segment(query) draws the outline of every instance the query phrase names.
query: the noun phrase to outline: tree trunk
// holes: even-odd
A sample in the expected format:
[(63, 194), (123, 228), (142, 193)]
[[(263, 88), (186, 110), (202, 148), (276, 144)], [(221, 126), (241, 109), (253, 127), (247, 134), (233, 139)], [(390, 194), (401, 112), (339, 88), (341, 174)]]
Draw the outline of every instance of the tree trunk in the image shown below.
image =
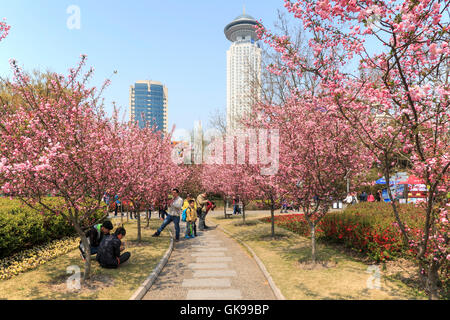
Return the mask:
[(246, 224), (246, 220), (245, 217), (246, 219), (245, 212), (245, 205), (243, 204), (242, 208), (243, 222), (244, 226)]
[(273, 239), (275, 237), (274, 224), (274, 206), (272, 200), (271, 203), (271, 235)]
[(72, 221), (73, 224), (76, 231), (80, 237), (82, 243), (85, 249), (85, 255), (86, 257), (84, 269), (84, 274), (82, 280), (83, 282), (88, 279), (89, 279), (90, 275), (91, 259), (91, 252), (89, 243), (87, 238), (81, 227), (78, 223)]
[(319, 220), (315, 220), (311, 219), (311, 217), (316, 211), (314, 213), (310, 213), (310, 208), (304, 207), (303, 208), (304, 216), (310, 228), (311, 236), (311, 257), (312, 263), (316, 264), (316, 239), (315, 228), (316, 226), (319, 222)]
[(315, 229), (315, 225), (313, 224), (310, 225), (311, 237), (311, 243), (312, 249), (311, 254), (312, 252), (312, 263), (315, 264), (316, 262), (316, 242)]
[(148, 209), (147, 213), (146, 211), (146, 215), (147, 223), (146, 228), (149, 228), (150, 217), (151, 215), (151, 209)]
[(224, 203), (224, 216), (225, 220), (227, 217), (226, 213), (227, 213), (226, 209), (227, 205), (226, 199), (224, 198), (223, 197)]
[(439, 263), (435, 261), (433, 261), (430, 266), (429, 268), (427, 277), (426, 282), (426, 289), (428, 293), (429, 299), (430, 300), (439, 300), (438, 286), (439, 280), (439, 276), (438, 272), (439, 268)]
[(86, 243), (87, 245), (85, 253), (86, 253), (85, 270), (83, 277), (83, 282), (90, 278), (91, 259), (91, 252), (90, 247), (87, 241), (87, 239), (84, 235), (84, 238), (86, 238)]
[[(140, 243), (141, 241), (141, 225), (140, 216), (140, 212), (135, 211), (137, 212), (135, 212), (135, 217), (137, 220), (137, 230), (138, 228), (137, 237), (137, 242)], [(137, 218), (136, 216), (137, 214)]]

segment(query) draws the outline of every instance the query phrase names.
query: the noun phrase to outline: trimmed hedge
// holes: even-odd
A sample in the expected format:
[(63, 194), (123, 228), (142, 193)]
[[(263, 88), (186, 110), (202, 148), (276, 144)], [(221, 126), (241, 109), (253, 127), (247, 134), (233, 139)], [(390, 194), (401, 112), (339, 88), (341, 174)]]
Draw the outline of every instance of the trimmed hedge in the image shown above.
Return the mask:
[[(61, 216), (56, 216), (52, 214), (46, 214), (44, 209), (42, 214), (22, 204), (19, 200), (6, 198), (0, 198), (0, 258), (4, 258), (22, 250), (31, 248), (34, 246), (43, 244), (66, 237), (72, 236), (76, 234), (75, 229)], [(48, 198), (53, 205), (58, 205), (59, 198)], [(94, 220), (99, 219), (103, 214), (105, 210), (101, 210), (95, 215)]]

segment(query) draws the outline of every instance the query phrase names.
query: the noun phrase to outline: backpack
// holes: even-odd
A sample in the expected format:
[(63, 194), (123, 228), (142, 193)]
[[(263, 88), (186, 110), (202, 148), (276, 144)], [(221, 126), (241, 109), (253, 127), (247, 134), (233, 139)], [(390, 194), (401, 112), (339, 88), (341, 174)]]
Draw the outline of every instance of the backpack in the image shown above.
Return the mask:
[(186, 222), (186, 212), (187, 208), (182, 211), (181, 220), (184, 222)]

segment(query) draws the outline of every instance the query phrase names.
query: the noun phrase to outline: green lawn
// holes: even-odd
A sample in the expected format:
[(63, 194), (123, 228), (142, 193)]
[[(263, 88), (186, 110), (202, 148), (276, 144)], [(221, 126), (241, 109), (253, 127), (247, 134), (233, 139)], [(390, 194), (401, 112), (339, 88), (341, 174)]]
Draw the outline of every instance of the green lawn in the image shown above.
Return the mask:
[[(74, 250), (32, 270), (9, 279), (0, 281), (0, 299), (32, 300), (39, 299), (47, 299), (51, 300), (60, 299), (113, 299), (118, 300), (129, 299), (134, 292), (151, 273), (165, 253), (170, 244), (170, 234), (165, 230), (158, 239), (150, 237), (161, 223), (160, 219), (153, 219), (150, 223), (150, 229), (142, 229), (143, 242), (138, 246), (136, 242), (137, 227), (134, 219), (124, 225), (127, 231), (125, 239), (127, 249), (131, 254), (131, 259), (117, 269), (102, 269), (94, 259), (91, 269), (91, 279), (84, 285), (80, 291), (68, 291), (66, 283), (71, 274), (67, 273), (67, 266), (79, 266), (83, 273), (84, 264), (80, 258), (78, 249)], [(120, 223), (120, 218), (112, 222)]]

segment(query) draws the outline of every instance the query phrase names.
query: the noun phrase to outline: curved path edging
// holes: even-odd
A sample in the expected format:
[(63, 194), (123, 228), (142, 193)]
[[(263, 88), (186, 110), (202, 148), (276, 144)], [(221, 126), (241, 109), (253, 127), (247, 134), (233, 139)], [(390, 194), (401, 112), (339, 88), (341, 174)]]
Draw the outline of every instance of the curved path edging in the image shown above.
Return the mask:
[(172, 232), (169, 230), (171, 237), (171, 241), (170, 245), (165, 254), (153, 271), (141, 285), (133, 294), (129, 299), (130, 300), (142, 300), (142, 299), (149, 290), (161, 272), (164, 267), (167, 263), (174, 248), (174, 241)]
[(258, 266), (268, 281), (269, 284), (274, 294), (278, 300), (286, 300), (286, 299), (274, 282), (272, 278), (268, 272), (265, 266), (252, 249), (244, 242), (238, 238), (234, 236), (228, 231), (223, 228), (219, 225), (217, 225), (217, 227), (230, 237), (246, 247), (248, 250), (252, 255)]

